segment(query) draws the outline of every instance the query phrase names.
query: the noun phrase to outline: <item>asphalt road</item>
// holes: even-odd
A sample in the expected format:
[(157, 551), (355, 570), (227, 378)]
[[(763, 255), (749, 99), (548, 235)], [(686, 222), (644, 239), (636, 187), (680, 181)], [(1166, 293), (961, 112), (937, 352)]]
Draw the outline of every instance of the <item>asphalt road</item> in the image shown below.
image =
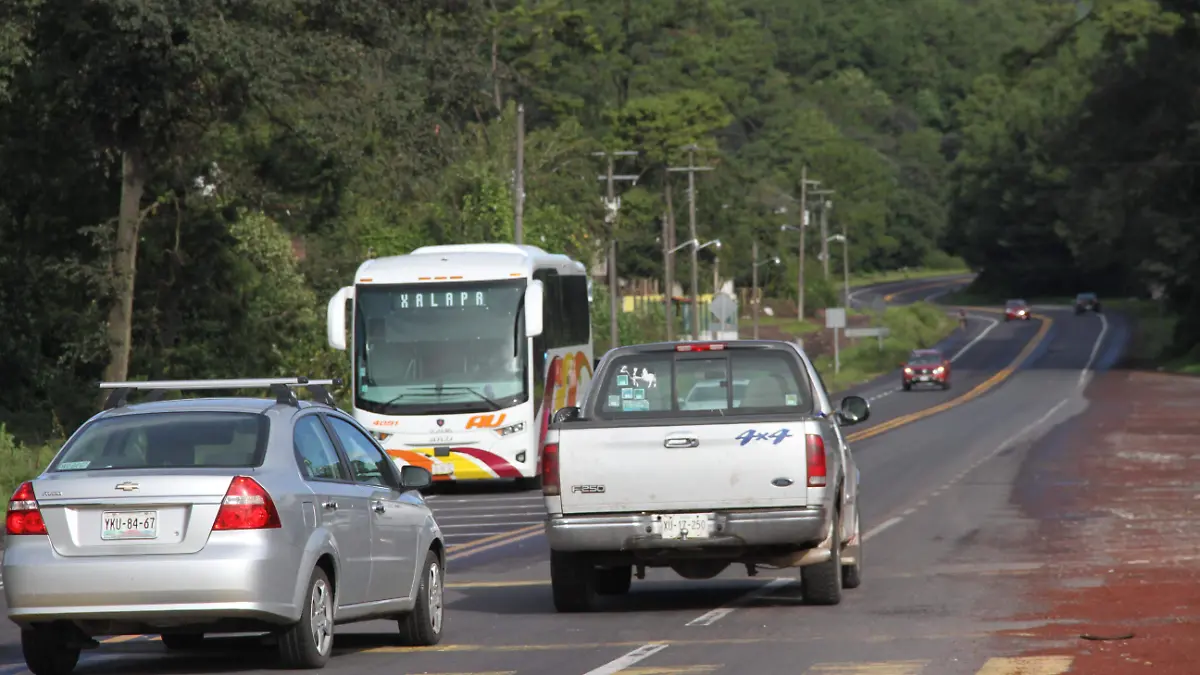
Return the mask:
[[(1119, 316), (1074, 316), (1064, 308), (1037, 308), (1038, 320), (1005, 324), (1001, 314), (976, 311), (966, 334), (951, 336), (942, 347), (955, 358), (952, 390), (897, 392), (898, 374), (855, 389), (873, 400), (871, 421), (853, 429), (852, 447), (861, 471), (865, 545), (865, 583), (834, 608), (802, 605), (794, 571), (765, 571), (751, 580), (740, 567), (709, 581), (683, 581), (668, 571), (650, 570), (627, 597), (610, 599), (601, 611), (584, 615), (556, 615), (550, 599), (547, 546), (540, 532), (541, 496), (502, 489), (470, 490), (434, 495), (430, 502), (450, 538), (446, 638), (436, 649), (395, 648), (393, 623), (381, 622), (341, 627), (329, 673), (524, 675), (644, 675), (678, 673), (941, 675), (1055, 675), (1066, 671), (1064, 662), (1005, 660), (1017, 647), (994, 634), (1018, 608), (1020, 572), (1031, 565), (1013, 546), (1031, 527), (1009, 500), (1029, 447), (1041, 435), (1070, 425), (1070, 417), (1086, 405), (1087, 370), (1111, 366), (1129, 333)], [(142, 637), (107, 643), (86, 655), (77, 673), (272, 673), (273, 652), (252, 639), (215, 639), (206, 649), (184, 656), (167, 656), (155, 640)], [(895, 303), (921, 299), (953, 288), (926, 281), (896, 284), (855, 294), (869, 303), (872, 293)], [(0, 623), (0, 675), (24, 673), (15, 626)]]

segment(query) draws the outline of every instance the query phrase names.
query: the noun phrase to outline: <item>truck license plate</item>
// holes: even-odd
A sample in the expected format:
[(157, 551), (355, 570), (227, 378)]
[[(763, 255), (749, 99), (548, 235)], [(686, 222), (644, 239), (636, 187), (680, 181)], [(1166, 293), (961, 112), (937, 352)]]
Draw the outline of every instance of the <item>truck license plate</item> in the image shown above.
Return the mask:
[(706, 538), (710, 537), (713, 518), (713, 514), (707, 513), (698, 513), (694, 514), (665, 514), (658, 516), (661, 526), (661, 536), (665, 539), (671, 539), (678, 540), (683, 539)]
[(117, 512), (105, 511), (102, 515), (102, 526), (101, 539), (109, 540), (153, 539), (157, 537), (158, 511), (127, 511)]

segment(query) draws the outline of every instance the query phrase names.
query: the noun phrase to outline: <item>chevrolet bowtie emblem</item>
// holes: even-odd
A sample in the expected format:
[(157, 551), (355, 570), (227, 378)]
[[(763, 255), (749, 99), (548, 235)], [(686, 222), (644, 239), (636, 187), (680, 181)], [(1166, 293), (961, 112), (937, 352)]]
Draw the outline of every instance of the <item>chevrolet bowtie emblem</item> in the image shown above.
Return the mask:
[(128, 492), (132, 491), (137, 490), (139, 486), (138, 483), (130, 482), (124, 482), (126, 483), (116, 484), (115, 489), (124, 491)]

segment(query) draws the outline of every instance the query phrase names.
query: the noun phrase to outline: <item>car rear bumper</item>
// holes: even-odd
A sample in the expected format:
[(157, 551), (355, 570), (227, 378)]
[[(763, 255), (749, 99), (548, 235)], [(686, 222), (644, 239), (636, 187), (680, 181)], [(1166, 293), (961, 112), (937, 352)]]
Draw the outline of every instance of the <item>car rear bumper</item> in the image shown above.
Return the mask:
[(818, 543), (828, 535), (829, 524), (824, 505), (804, 508), (733, 511), (715, 511), (714, 533), (709, 537), (680, 540), (663, 538), (653, 514), (604, 514), (552, 516), (546, 520), (546, 535), (552, 549), (563, 551), (619, 551), (759, 546)]
[(164, 626), (183, 625), (228, 619), (239, 619), (284, 624), (298, 620), (301, 611), (293, 605), (301, 551), (279, 556), (269, 537), (241, 531), (237, 533), (214, 533), (205, 549), (195, 554), (64, 557), (55, 552), (46, 537), (9, 537), (3, 561), (4, 590), (9, 618), (21, 624), (58, 619), (138, 622)]

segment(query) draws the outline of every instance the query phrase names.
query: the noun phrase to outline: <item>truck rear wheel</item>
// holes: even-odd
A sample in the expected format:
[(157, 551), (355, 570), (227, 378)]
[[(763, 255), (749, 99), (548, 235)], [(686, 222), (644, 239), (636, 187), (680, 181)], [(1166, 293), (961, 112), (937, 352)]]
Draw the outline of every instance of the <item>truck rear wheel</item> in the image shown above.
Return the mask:
[(600, 568), (595, 571), (596, 587), (596, 594), (610, 596), (624, 595), (630, 591), (632, 579), (632, 565), (627, 565), (609, 568)]
[(593, 607), (596, 594), (597, 571), (585, 555), (574, 552), (566, 552), (551, 550), (551, 578), (553, 598), (556, 610), (562, 613), (589, 612)]
[(830, 558), (824, 562), (803, 567), (800, 571), (801, 581), (801, 593), (806, 603), (816, 605), (838, 605), (841, 600), (843, 584), (842, 574), (843, 570), (841, 553), (842, 549), (840, 523), (841, 513), (835, 510), (831, 526), (832, 540)]

